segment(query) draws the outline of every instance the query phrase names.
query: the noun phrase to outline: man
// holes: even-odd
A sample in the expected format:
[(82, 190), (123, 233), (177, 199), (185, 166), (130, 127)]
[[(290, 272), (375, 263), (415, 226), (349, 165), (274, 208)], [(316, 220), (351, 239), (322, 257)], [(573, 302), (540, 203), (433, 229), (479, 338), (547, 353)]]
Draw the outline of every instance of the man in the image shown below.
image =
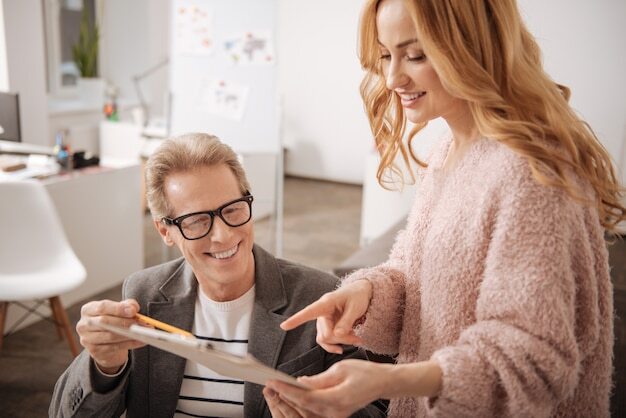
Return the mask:
[[(176, 245), (183, 254), (182, 258), (135, 273), (123, 283), (123, 302), (95, 301), (83, 306), (77, 328), (84, 350), (57, 382), (49, 412), (51, 416), (118, 416), (126, 410), (126, 417), (217, 416), (259, 417), (297, 412), (276, 398), (270, 398), (270, 408), (265, 401), (261, 386), (228, 378), (177, 356), (103, 330), (91, 322), (102, 322), (125, 327), (136, 322), (135, 316), (139, 311), (158, 320), (192, 332), (198, 338), (209, 340), (216, 348), (236, 354), (250, 353), (262, 362), (294, 376), (317, 374), (343, 358), (363, 358), (362, 354), (354, 348), (345, 349), (343, 355), (328, 354), (316, 344), (315, 325), (284, 333), (279, 326), (282, 321), (336, 287), (336, 279), (326, 273), (275, 258), (255, 244), (251, 209), (253, 200), (244, 171), (234, 152), (215, 137), (204, 134), (188, 134), (165, 141), (149, 159), (146, 168), (146, 186), (148, 203), (156, 228), (167, 246)], [(373, 403), (357, 414), (361, 416), (384, 416), (383, 407)]]

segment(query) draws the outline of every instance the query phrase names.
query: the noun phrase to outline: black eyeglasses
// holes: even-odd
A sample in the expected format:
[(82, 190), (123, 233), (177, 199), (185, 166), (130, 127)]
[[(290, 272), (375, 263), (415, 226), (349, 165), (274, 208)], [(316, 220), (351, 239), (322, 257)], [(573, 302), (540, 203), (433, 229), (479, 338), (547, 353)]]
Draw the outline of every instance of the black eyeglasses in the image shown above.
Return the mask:
[(190, 240), (196, 240), (204, 237), (209, 234), (214, 222), (216, 216), (220, 218), (225, 224), (231, 227), (236, 227), (241, 226), (250, 221), (252, 214), (251, 208), (253, 200), (253, 196), (247, 192), (245, 196), (226, 203), (218, 208), (214, 210), (190, 213), (172, 219), (165, 217), (161, 221), (168, 225), (176, 225), (185, 239)]

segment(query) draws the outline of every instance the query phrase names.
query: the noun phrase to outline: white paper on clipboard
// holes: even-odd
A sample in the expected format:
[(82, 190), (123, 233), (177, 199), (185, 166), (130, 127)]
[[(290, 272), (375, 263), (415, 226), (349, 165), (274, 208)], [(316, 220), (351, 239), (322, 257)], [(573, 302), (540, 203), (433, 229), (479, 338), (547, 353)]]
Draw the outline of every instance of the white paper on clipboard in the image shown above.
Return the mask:
[(294, 377), (265, 365), (250, 355), (239, 356), (214, 349), (208, 342), (192, 337), (187, 337), (137, 325), (132, 325), (128, 328), (119, 327), (90, 320), (90, 324), (132, 339), (137, 340), (195, 362), (213, 370), (221, 375), (231, 377), (258, 384), (265, 385), (268, 380), (278, 380), (302, 388), (308, 387), (297, 381)]

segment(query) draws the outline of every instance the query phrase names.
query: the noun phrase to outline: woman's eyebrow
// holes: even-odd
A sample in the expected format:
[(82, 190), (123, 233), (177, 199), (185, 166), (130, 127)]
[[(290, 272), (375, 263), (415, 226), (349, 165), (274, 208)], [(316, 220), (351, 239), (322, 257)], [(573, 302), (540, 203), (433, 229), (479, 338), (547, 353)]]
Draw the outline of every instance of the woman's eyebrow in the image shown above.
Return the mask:
[[(395, 48), (400, 49), (405, 47), (411, 44), (419, 42), (417, 38), (413, 38), (401, 42), (395, 45)], [(379, 40), (377, 40), (378, 44), (383, 47), (385, 47), (385, 45)]]

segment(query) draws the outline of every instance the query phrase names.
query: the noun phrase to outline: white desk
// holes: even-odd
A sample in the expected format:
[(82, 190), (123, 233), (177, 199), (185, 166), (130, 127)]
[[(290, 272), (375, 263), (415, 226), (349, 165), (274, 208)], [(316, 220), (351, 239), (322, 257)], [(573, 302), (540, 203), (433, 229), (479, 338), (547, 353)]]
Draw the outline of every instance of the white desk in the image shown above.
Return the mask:
[(0, 154), (5, 153), (11, 153), (28, 155), (29, 154), (34, 154), (53, 155), (53, 148), (39, 145), (32, 144), (21, 142), (16, 142), (4, 140), (0, 140)]
[[(80, 287), (62, 296), (62, 301), (66, 307), (121, 283), (130, 274), (143, 268), (144, 243), (143, 238), (143, 215), (141, 211), (141, 189), (140, 166), (136, 164), (120, 168), (109, 168), (91, 167), (43, 180), (59, 214), (70, 243), (87, 270), (87, 279)], [(9, 330), (24, 311), (20, 308), (10, 305), (5, 330)], [(20, 328), (37, 320), (37, 316), (31, 316)], [(48, 310), (43, 308), (39, 311), (48, 316)]]

